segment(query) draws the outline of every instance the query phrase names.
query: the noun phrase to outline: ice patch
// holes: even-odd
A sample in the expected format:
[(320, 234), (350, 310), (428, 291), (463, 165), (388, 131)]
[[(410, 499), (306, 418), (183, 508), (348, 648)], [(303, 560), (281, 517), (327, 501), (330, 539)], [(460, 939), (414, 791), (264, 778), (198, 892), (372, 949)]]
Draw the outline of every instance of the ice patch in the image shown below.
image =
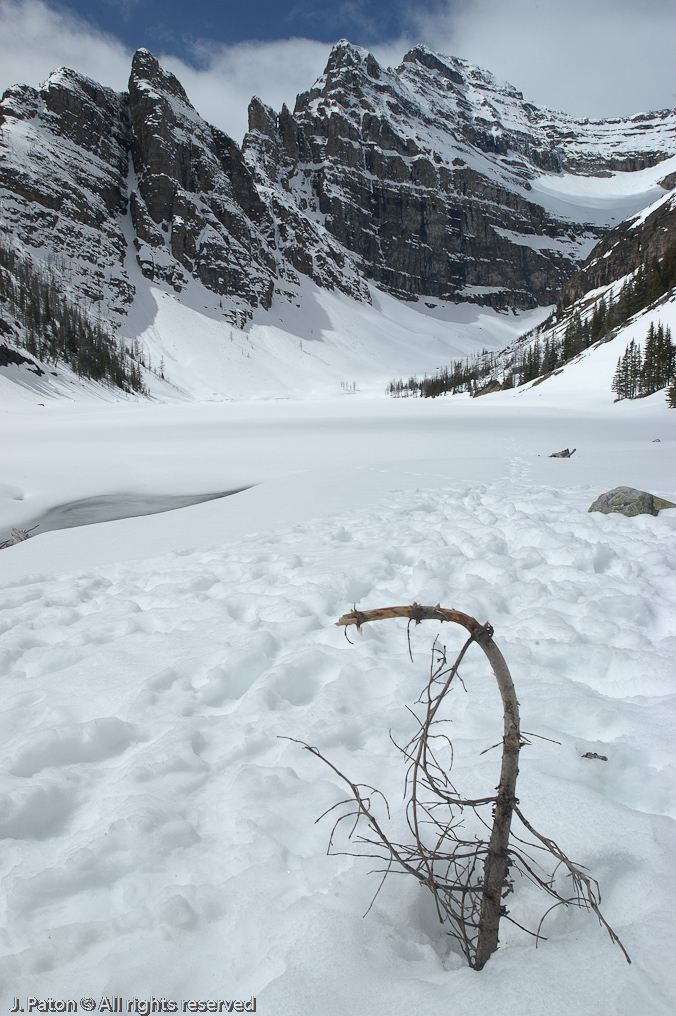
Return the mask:
[[(25, 528), (38, 527), (40, 533), (166, 512), (233, 495), (246, 488), (238, 489), (209, 494), (195, 495), (168, 495), (122, 494), (99, 495), (55, 506), (26, 524)], [(4, 537), (0, 533), (0, 540)]]

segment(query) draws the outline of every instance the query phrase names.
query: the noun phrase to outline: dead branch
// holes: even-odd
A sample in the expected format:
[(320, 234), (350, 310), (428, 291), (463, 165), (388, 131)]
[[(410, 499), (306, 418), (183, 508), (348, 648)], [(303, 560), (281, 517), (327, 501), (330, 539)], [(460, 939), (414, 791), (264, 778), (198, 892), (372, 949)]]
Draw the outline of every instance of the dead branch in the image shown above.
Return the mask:
[[(384, 797), (372, 787), (353, 782), (314, 746), (298, 741), (304, 748), (323, 761), (350, 789), (351, 797), (329, 808), (320, 818), (346, 808), (335, 817), (327, 851), (352, 854), (353, 850), (337, 851), (336, 836), (347, 822), (347, 839), (360, 845), (359, 854), (380, 860), (383, 866), (373, 870), (383, 875), (375, 896), (390, 873), (408, 873), (432, 892), (439, 920), (459, 943), (471, 966), (479, 971), (498, 946), (499, 918), (504, 917), (539, 940), (543, 917), (536, 931), (525, 928), (509, 914), (503, 900), (514, 890), (510, 869), (517, 870), (554, 899), (552, 907), (573, 905), (592, 910), (629, 961), (625, 948), (601, 914), (599, 885), (568, 858), (555, 842), (536, 831), (520, 811), (515, 793), (520, 748), (526, 743), (520, 732), (518, 702), (508, 666), (493, 640), (493, 627), (456, 610), (416, 604), (343, 614), (337, 624), (346, 628), (354, 624), (361, 634), (364, 623), (400, 617), (416, 624), (428, 619), (457, 623), (470, 634), (454, 661), (449, 664), (445, 647), (434, 641), (428, 681), (418, 700), (423, 715), (411, 710), (419, 727), (407, 745), (395, 745), (406, 760), (405, 791), (405, 816), (413, 842), (400, 844), (388, 836), (374, 811), (373, 800), (380, 795), (390, 813)], [(494, 795), (472, 799), (463, 798), (450, 779), (454, 752), (450, 738), (438, 728), (445, 722), (440, 709), (459, 671), (460, 664), (474, 642), (483, 650), (494, 673), (503, 702), (503, 730), (500, 778)], [(566, 868), (574, 891), (562, 896), (554, 884), (557, 867)], [(549, 875), (527, 851), (535, 850), (555, 858), (556, 868)], [(514, 812), (536, 842), (527, 841), (513, 834), (511, 827)], [(490, 806), (492, 822), (481, 812)], [(477, 820), (475, 830), (468, 828), (469, 819)]]
[[(518, 769), (518, 758), (521, 745), (518, 704), (514, 687), (506, 662), (492, 639), (493, 629), (488, 623), (482, 626), (473, 618), (456, 610), (422, 606), (416, 603), (409, 606), (392, 607), (362, 612), (356, 610), (339, 618), (338, 625), (355, 625), (360, 632), (364, 623), (394, 617), (404, 617), (418, 624), (426, 618), (457, 623), (471, 633), (452, 668), (447, 668), (445, 654), (437, 671), (428, 685), (428, 710), (422, 729), (416, 737), (416, 752), (413, 764), (412, 830), (416, 840), (420, 839), (417, 798), (415, 792), (422, 766), (429, 787), (439, 795), (438, 775), (441, 771), (437, 766), (433, 777), (428, 762), (428, 750), (431, 725), (463, 657), (472, 642), (476, 642), (486, 655), (496, 678), (503, 705), (503, 750), (500, 778), (494, 803), (493, 824), (483, 867), (483, 883), (477, 942), (473, 957), (475, 969), (481, 969), (498, 944), (499, 921), (503, 911), (502, 894), (506, 885), (509, 866), (509, 838)], [(431, 699), (432, 687), (442, 672), (447, 678)]]
[(12, 528), (10, 537), (6, 540), (0, 543), (0, 549), (5, 549), (30, 539), (31, 534), (40, 526), (36, 525), (27, 530)]

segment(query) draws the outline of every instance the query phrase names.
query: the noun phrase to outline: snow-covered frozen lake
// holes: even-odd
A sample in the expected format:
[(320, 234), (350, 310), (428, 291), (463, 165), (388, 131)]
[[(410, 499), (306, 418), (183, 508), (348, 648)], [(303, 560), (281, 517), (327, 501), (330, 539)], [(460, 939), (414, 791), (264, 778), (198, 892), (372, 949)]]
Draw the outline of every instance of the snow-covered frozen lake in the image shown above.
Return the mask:
[[(676, 511), (634, 519), (586, 513), (596, 494), (623, 483), (676, 500), (676, 416), (660, 396), (616, 406), (573, 381), (577, 396), (554, 386), (479, 399), (393, 400), (352, 397), (324, 401), (164, 405), (19, 404), (1, 415), (0, 528), (20, 524), (62, 504), (94, 498), (184, 496), (249, 487), (235, 495), (158, 514), (48, 532), (0, 553), (0, 670), (2, 674), (2, 997), (91, 997), (250, 998), (270, 1016), (366, 1014), (616, 1016), (671, 1016), (674, 996), (676, 801), (674, 730), (676, 719)], [(314, 743), (354, 778), (381, 787), (400, 818), (403, 769), (388, 732), (401, 741), (412, 733), (411, 706), (423, 685), (436, 624), (426, 623), (414, 631), (414, 663), (408, 661), (404, 622), (375, 624), (351, 647), (333, 622), (354, 604), (364, 609), (414, 601), (456, 607), (492, 624), (516, 682), (524, 729), (543, 736), (523, 750), (518, 792), (524, 811), (602, 883), (604, 913), (633, 958), (630, 967), (591, 915), (558, 909), (546, 920), (538, 950), (521, 930), (503, 921), (500, 949), (480, 974), (470, 970), (439, 927), (421, 888), (393, 877), (364, 918), (377, 884), (367, 860), (325, 856), (329, 825), (313, 823), (343, 793), (332, 773), (282, 736)], [(497, 753), (478, 754), (501, 737), (500, 697), (476, 653), (451, 701), (457, 782), (490, 792), (497, 778)], [(509, 908), (518, 921), (535, 924), (548, 905), (529, 884), (518, 884)], [(569, 461), (547, 457), (565, 446), (578, 449)], [(450, 645), (460, 644), (462, 634), (443, 629)]]

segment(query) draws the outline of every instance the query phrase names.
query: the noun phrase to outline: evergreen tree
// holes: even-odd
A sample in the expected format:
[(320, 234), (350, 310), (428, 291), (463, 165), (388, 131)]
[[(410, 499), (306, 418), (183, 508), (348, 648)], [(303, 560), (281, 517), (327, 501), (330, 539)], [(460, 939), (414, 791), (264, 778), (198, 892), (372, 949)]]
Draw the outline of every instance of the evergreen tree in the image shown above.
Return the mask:
[(633, 339), (627, 347), (624, 354), (618, 361), (617, 367), (612, 383), (612, 389), (618, 399), (632, 399), (652, 394), (668, 386), (676, 374), (676, 348), (672, 341), (670, 329), (659, 323), (657, 329), (652, 322), (647, 335), (644, 351)]
[(676, 408), (676, 379), (667, 389), (667, 393), (666, 391), (668, 405), (672, 408)]

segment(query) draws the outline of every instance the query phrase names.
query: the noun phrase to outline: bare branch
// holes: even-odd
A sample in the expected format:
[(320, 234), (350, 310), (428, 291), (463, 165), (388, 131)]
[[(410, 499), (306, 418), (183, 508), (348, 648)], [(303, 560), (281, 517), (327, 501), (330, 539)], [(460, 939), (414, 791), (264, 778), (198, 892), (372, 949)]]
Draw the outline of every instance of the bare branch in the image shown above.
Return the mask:
[[(493, 628), (457, 610), (412, 604), (344, 614), (337, 623), (345, 629), (353, 624), (361, 634), (365, 623), (390, 618), (407, 618), (407, 644), (411, 659), (410, 627), (428, 619), (460, 624), (470, 635), (450, 665), (445, 646), (433, 641), (428, 679), (417, 701), (422, 716), (407, 706), (417, 724), (417, 731), (403, 748), (390, 738), (406, 762), (404, 786), (404, 814), (413, 842), (401, 844), (388, 837), (373, 810), (372, 798), (380, 797), (390, 818), (387, 800), (372, 786), (354, 783), (315, 747), (289, 737), (326, 764), (350, 789), (351, 797), (328, 808), (320, 818), (346, 808), (333, 822), (327, 852), (354, 854), (355, 850), (336, 851), (335, 837), (345, 821), (350, 823), (347, 840), (362, 847), (357, 854), (384, 861), (384, 868), (376, 869), (382, 877), (367, 912), (371, 909), (387, 877), (393, 873), (408, 873), (431, 891), (439, 920), (459, 943), (471, 966), (480, 970), (497, 947), (499, 922), (502, 916), (539, 941), (543, 920), (557, 905), (576, 906), (593, 911), (613, 942), (619, 945), (629, 963), (629, 957), (620, 940), (601, 914), (599, 884), (570, 860), (554, 841), (537, 832), (520, 811), (515, 793), (520, 748), (525, 742), (520, 732), (518, 702), (507, 664), (493, 640)], [(458, 669), (473, 642), (483, 650), (494, 673), (503, 703), (503, 738), (493, 748), (503, 745), (500, 778), (494, 795), (471, 799), (462, 798), (452, 783), (453, 745), (447, 734), (434, 728), (448, 721), (441, 709), (456, 677), (462, 683)], [(516, 870), (556, 900), (546, 912), (535, 931), (526, 928), (508, 912), (503, 902), (515, 889), (510, 869)], [(556, 889), (554, 881), (558, 867), (563, 866), (571, 879), (573, 892), (565, 897)], [(556, 860), (554, 871), (549, 874), (522, 847), (548, 855)], [(526, 841), (511, 831), (511, 822), (514, 812), (536, 842)], [(448, 766), (443, 766), (438, 753), (448, 753)], [(473, 823), (481, 835), (472, 832)]]

